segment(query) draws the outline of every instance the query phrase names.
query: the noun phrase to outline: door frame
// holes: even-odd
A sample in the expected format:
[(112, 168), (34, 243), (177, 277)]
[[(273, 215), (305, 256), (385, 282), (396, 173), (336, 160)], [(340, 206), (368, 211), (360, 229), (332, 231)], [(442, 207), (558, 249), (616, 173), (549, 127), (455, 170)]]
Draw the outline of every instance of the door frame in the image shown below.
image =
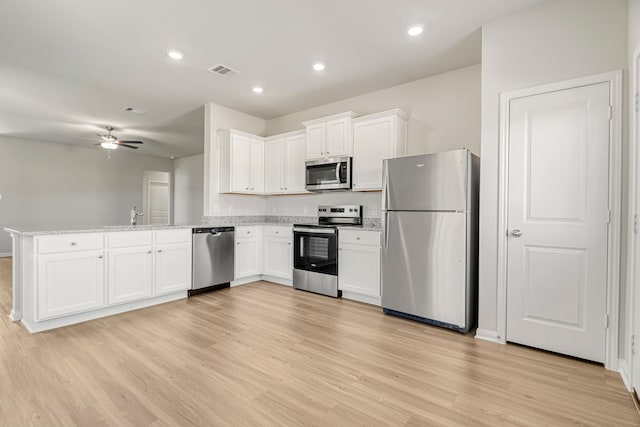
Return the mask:
[(637, 184), (640, 172), (640, 127), (639, 118), (640, 114), (639, 93), (640, 70), (638, 66), (640, 59), (640, 42), (633, 52), (630, 77), (631, 81), (630, 106), (629, 164), (628, 215), (628, 233), (629, 239), (627, 247), (627, 290), (628, 300), (626, 305), (629, 325), (626, 336), (627, 346), (621, 365), (621, 373), (626, 385), (629, 390), (633, 390), (635, 371), (640, 369), (634, 362), (634, 356), (632, 352), (633, 337), (640, 334), (636, 324), (638, 320), (636, 310), (640, 309), (640, 282), (638, 278), (640, 273), (636, 267), (635, 261), (638, 256), (638, 248), (636, 244), (639, 233), (632, 231), (638, 227), (637, 220), (637, 206), (640, 199), (640, 188)]
[[(172, 216), (173, 214), (173, 205), (172, 172), (164, 171), (144, 170), (143, 172), (142, 211), (144, 215), (142, 217), (142, 224), (148, 225), (150, 220), (150, 214), (147, 213), (149, 206), (150, 191), (149, 191), (151, 183), (167, 183), (169, 192), (168, 221), (171, 224), (173, 220)], [(163, 178), (157, 177), (161, 174)]]
[(502, 93), (500, 97), (499, 169), (498, 185), (499, 189), (498, 202), (498, 233), (497, 237), (498, 249), (497, 280), (497, 341), (506, 345), (507, 319), (507, 254), (508, 240), (507, 229), (508, 215), (509, 129), (510, 101), (520, 98), (601, 83), (609, 83), (612, 114), (610, 125), (609, 164), (609, 208), (611, 212), (611, 220), (608, 227), (607, 291), (606, 311), (608, 315), (608, 326), (605, 331), (605, 355), (604, 364), (607, 369), (617, 370), (618, 360), (619, 298), (620, 288), (619, 278), (620, 264), (621, 182), (622, 114), (622, 70), (610, 72), (563, 81)]

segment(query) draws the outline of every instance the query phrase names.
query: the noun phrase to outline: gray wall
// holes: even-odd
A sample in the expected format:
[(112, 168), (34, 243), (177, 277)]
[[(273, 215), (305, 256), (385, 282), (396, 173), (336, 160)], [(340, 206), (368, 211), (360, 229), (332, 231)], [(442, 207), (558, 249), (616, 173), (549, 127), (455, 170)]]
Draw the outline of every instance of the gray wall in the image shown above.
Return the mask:
[(172, 160), (128, 152), (121, 148), (112, 152), (110, 161), (105, 150), (95, 147), (83, 147), (0, 136), (0, 235), (0, 253), (11, 252), (11, 238), (2, 229), (7, 226), (27, 227), (35, 226), (88, 225), (115, 225), (128, 223), (130, 210), (133, 205), (143, 206), (143, 170), (150, 170), (173, 172)]
[(174, 204), (173, 208), (174, 218), (174, 222), (178, 224), (199, 224), (203, 215), (204, 159), (204, 154), (175, 159), (173, 163), (174, 169)]

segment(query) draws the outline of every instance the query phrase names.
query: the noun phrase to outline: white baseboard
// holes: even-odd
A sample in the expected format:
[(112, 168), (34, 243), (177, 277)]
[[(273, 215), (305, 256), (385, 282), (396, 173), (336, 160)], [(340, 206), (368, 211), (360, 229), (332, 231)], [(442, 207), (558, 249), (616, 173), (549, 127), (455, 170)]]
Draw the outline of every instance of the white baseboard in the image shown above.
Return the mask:
[(155, 305), (161, 304), (181, 299), (187, 298), (187, 291), (180, 291), (180, 292), (164, 295), (142, 300), (104, 308), (77, 314), (36, 322), (32, 322), (24, 317), (21, 321), (29, 332), (34, 333), (70, 325), (96, 319), (126, 312)]
[(288, 286), (292, 287), (292, 280), (277, 277), (268, 275), (263, 275), (261, 279), (262, 280), (281, 285)]
[(381, 306), (381, 297), (374, 297), (362, 295), (356, 293), (352, 293), (347, 291), (342, 291), (342, 298), (348, 299), (373, 305)]
[(475, 339), (477, 339), (496, 343), (501, 344), (505, 344), (505, 342), (499, 338), (499, 337), (496, 331), (494, 331), (483, 329), (478, 328), (476, 331)]
[(262, 276), (260, 275), (255, 275), (257, 276), (252, 276), (235, 280), (230, 282), (230, 286), (233, 287), (243, 285), (254, 282), (262, 280)]
[(20, 321), (22, 318), (22, 314), (20, 311), (16, 311), (13, 309), (11, 309), (9, 315), (10, 319), (14, 322)]
[(626, 360), (620, 358), (619, 360), (618, 358), (618, 371), (620, 374), (624, 384), (627, 389), (627, 390), (632, 391), (632, 386), (631, 382), (629, 366)]
[(0, 257), (10, 257), (12, 256), (12, 252), (0, 252)]

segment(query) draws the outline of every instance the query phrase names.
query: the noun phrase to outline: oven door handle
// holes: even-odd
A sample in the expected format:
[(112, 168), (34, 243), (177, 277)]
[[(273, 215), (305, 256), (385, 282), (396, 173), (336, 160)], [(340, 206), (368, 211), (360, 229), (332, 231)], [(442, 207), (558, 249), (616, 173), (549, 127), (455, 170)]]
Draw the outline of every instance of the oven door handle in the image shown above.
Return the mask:
[(333, 229), (311, 228), (296, 227), (292, 230), (295, 232), (301, 232), (319, 234), (335, 234), (337, 230)]

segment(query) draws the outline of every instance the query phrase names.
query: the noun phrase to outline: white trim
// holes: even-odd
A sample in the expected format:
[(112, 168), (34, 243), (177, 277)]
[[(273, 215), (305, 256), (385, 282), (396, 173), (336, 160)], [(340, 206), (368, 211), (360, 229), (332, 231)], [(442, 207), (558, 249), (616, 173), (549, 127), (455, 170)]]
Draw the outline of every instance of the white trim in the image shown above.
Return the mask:
[(73, 315), (37, 322), (32, 322), (26, 319), (21, 319), (28, 332), (35, 333), (61, 327), (96, 319), (126, 312), (138, 309), (152, 306), (187, 298), (187, 291), (178, 291), (180, 292), (158, 296), (151, 298), (103, 308)]
[(243, 285), (262, 280), (262, 275), (253, 275), (255, 276), (251, 276), (244, 278), (238, 279), (230, 282), (230, 287), (240, 286)]
[(346, 291), (342, 291), (342, 298), (372, 305), (381, 306), (381, 297), (376, 297), (359, 294)]
[(628, 220), (627, 271), (627, 317), (628, 323), (626, 340), (627, 350), (624, 358), (628, 357), (628, 369), (630, 388), (633, 388), (634, 370), (640, 369), (640, 365), (635, 367), (633, 355), (630, 348), (633, 334), (640, 335), (640, 331), (636, 331), (636, 312), (640, 307), (636, 299), (640, 298), (640, 281), (637, 280), (638, 274), (635, 261), (637, 257), (636, 238), (634, 231), (634, 215), (640, 215), (637, 208), (640, 197), (640, 187), (636, 184), (640, 173), (639, 145), (640, 141), (640, 124), (638, 120), (640, 113), (635, 111), (635, 95), (640, 92), (638, 84), (640, 77), (640, 70), (637, 65), (640, 60), (640, 42), (636, 47), (633, 53), (630, 79), (631, 79), (630, 115), (629, 160)]
[(280, 285), (292, 287), (292, 280), (290, 279), (286, 279), (269, 275), (261, 275), (261, 280)]
[(624, 384), (628, 391), (632, 391), (632, 387), (631, 378), (629, 372), (629, 366), (627, 362), (624, 358), (619, 358), (618, 361), (618, 371), (620, 374)]
[(610, 83), (610, 101), (613, 108), (613, 115), (610, 128), (609, 203), (612, 214), (609, 226), (608, 251), (607, 308), (611, 323), (606, 331), (605, 358), (604, 364), (607, 369), (616, 370), (618, 359), (619, 299), (620, 241), (621, 205), (621, 175), (622, 117), (622, 70), (611, 72), (564, 81), (504, 93), (500, 95), (499, 173), (498, 237), (497, 292), (497, 342), (506, 343), (507, 319), (506, 320), (507, 306), (506, 298), (507, 290), (507, 225), (508, 193), (508, 168), (509, 108), (511, 100), (524, 97), (601, 83)]
[(0, 257), (11, 257), (12, 255), (12, 253), (10, 252), (0, 252)]
[(501, 344), (505, 344), (500, 339), (497, 332), (478, 328), (476, 331), (475, 339), (477, 339), (491, 342)]

